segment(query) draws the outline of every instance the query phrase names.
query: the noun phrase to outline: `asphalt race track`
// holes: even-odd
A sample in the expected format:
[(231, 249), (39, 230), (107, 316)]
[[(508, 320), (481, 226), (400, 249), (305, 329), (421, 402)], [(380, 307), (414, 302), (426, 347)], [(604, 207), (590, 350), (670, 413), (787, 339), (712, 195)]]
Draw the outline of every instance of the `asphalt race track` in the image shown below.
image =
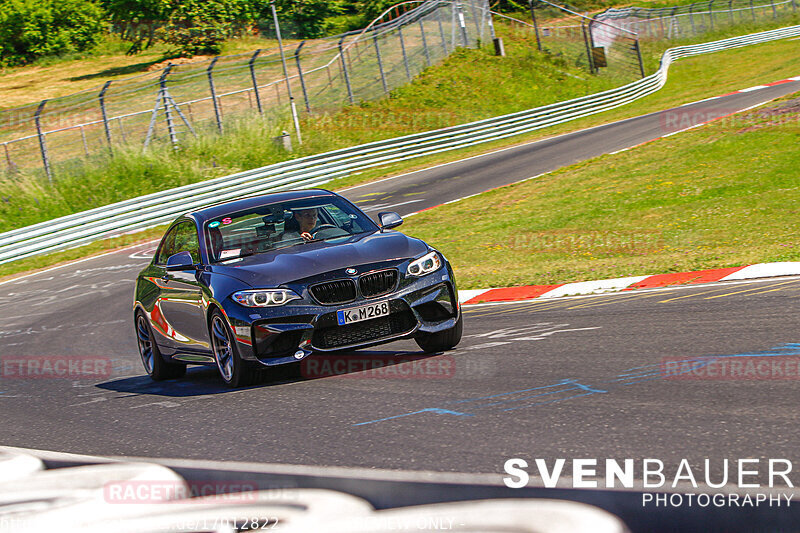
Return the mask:
[(404, 215), (501, 186), (535, 177), (579, 161), (631, 147), (759, 104), (800, 90), (800, 80), (733, 94), (563, 135), (428, 169), (349, 189), (344, 194), (370, 211), (394, 210)]
[[(192, 368), (184, 379), (153, 384), (144, 374), (136, 347), (131, 314), (133, 280), (152, 252), (152, 245), (117, 252), (0, 284), (0, 444), (90, 454), (188, 458), (443, 471), (500, 473), (507, 458), (658, 458), (674, 468), (682, 457), (701, 465), (704, 459), (757, 457), (800, 459), (797, 455), (796, 382), (791, 363), (800, 353), (797, 319), (800, 277), (629, 292), (537, 302), (466, 307), (465, 338), (455, 351), (425, 359), (412, 341), (403, 341), (335, 358), (313, 357), (297, 368), (281, 369), (255, 387), (232, 391), (223, 387), (214, 369)], [(664, 134), (664, 115), (653, 114), (351, 189), (346, 194), (370, 210), (389, 209), (406, 214), (483, 190), (533, 176), (568, 163), (643, 142)], [(798, 81), (678, 108), (682, 112), (722, 115), (800, 89)], [(670, 374), (670, 368), (704, 357), (731, 362), (726, 374)], [(64, 355), (80, 362), (84, 376), (62, 379), (44, 368)], [(757, 379), (733, 368), (733, 361), (776, 362)]]

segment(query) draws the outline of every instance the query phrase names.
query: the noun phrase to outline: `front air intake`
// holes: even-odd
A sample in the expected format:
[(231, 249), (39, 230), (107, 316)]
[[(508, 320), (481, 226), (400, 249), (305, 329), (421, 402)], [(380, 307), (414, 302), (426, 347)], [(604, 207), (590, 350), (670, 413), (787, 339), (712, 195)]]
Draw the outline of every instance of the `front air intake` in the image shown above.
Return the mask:
[(340, 304), (354, 301), (356, 297), (356, 292), (354, 280), (349, 279), (344, 279), (342, 280), (336, 280), (317, 284), (310, 287), (309, 290), (314, 299), (323, 305)]
[(362, 275), (359, 279), (359, 287), (362, 295), (368, 298), (387, 294), (395, 290), (398, 278), (398, 271), (395, 269), (388, 269)]

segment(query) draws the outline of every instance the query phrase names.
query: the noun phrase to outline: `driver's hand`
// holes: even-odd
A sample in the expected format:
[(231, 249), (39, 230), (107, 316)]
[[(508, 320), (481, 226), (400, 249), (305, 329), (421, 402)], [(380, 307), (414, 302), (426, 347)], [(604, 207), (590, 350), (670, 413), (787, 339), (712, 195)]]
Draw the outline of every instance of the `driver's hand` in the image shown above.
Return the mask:
[(302, 231), (301, 236), (304, 240), (309, 241), (313, 240), (313, 236), (308, 232), (303, 232)]

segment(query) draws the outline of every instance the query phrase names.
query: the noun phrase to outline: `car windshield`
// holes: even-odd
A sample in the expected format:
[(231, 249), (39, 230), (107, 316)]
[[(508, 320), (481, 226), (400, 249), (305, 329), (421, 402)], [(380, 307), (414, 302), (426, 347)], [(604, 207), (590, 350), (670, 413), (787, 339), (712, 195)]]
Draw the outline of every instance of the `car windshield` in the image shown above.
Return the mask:
[(268, 204), (245, 210), (215, 217), (205, 224), (205, 235), (211, 262), (223, 262), (246, 256), (304, 244), (308, 242), (348, 237), (352, 235), (378, 230), (377, 226), (364, 214), (347, 201), (338, 197), (326, 196)]

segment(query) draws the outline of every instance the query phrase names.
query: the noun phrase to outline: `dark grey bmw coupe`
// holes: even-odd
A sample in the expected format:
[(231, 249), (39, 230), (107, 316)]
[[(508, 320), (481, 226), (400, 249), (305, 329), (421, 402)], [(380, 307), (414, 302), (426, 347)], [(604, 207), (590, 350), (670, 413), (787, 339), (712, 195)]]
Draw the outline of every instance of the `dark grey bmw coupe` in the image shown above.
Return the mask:
[(300, 361), (314, 352), (350, 350), (412, 337), (425, 352), (447, 351), (459, 343), (462, 333), (462, 319), (453, 272), (445, 257), (422, 241), (392, 230), (403, 222), (395, 212), (379, 212), (380, 227), (354, 205), (337, 194), (324, 190), (304, 190), (263, 195), (224, 203), (182, 215), (172, 223), (162, 239), (151, 263), (138, 275), (135, 288), (134, 321), (142, 363), (153, 380), (160, 380), (182, 376), (188, 364), (216, 365), (224, 382), (233, 387), (251, 384), (256, 369)]

